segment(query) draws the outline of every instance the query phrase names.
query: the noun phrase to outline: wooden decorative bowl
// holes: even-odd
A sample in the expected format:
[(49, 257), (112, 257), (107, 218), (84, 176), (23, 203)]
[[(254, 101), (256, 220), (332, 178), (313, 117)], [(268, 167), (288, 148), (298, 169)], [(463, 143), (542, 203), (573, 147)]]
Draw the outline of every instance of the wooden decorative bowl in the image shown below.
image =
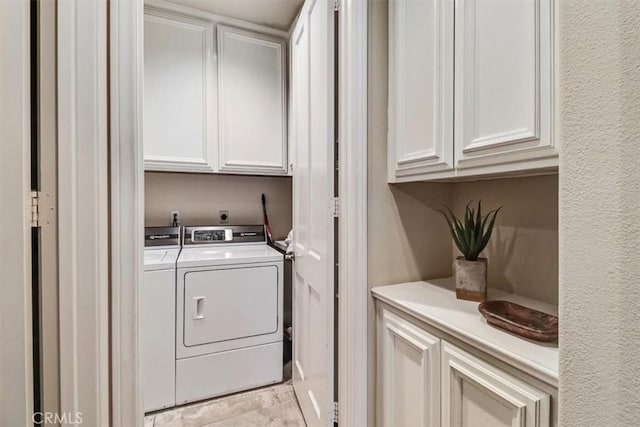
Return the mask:
[(507, 301), (495, 300), (482, 302), (478, 308), (481, 313), (488, 323), (511, 332), (517, 335), (533, 340), (543, 342), (555, 342), (558, 338), (558, 317), (514, 303)]

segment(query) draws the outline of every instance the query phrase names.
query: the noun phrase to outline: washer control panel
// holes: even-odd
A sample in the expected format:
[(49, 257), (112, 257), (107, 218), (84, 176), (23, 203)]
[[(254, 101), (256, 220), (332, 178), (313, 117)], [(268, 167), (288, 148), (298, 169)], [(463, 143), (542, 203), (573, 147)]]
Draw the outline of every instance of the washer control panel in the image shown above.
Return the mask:
[(183, 246), (210, 244), (252, 243), (266, 243), (266, 234), (263, 225), (255, 225), (251, 226), (188, 226), (184, 227), (183, 242)]
[(202, 242), (225, 241), (233, 241), (233, 233), (231, 229), (216, 229), (212, 230), (202, 229), (194, 229), (191, 237), (193, 242)]

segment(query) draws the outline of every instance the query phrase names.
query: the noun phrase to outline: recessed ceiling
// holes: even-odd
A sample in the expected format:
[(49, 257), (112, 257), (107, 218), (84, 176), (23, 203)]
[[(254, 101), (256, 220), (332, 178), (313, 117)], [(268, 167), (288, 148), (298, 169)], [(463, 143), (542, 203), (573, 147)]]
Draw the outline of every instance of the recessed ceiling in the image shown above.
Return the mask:
[(213, 13), (271, 27), (281, 30), (288, 31), (302, 5), (305, 0), (170, 0), (170, 2)]

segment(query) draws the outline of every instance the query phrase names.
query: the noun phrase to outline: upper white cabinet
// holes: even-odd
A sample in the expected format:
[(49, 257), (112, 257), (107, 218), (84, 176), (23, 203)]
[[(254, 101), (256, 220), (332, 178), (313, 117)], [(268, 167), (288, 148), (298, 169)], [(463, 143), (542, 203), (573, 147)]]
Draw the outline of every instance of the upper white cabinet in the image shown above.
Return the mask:
[(286, 175), (288, 171), (286, 60), (286, 33), (160, 1), (149, 1), (145, 8), (144, 43), (144, 147), (145, 169), (162, 171)]
[(411, 179), (426, 173), (452, 170), (454, 166), (453, 146), (453, 71), (454, 11), (453, 2), (446, 0), (390, 0), (389, 5), (389, 147), (388, 161), (389, 178), (392, 182), (397, 178)]
[(556, 162), (535, 162), (536, 159), (555, 157), (556, 153), (552, 133), (552, 117), (553, 111), (552, 92), (553, 72), (552, 17), (551, 0), (465, 0), (456, 2), (455, 69), (455, 130), (456, 168), (467, 168), (522, 161), (530, 162), (522, 166), (514, 165), (514, 169), (550, 166)]
[(434, 0), (389, 0), (389, 182), (451, 179), (487, 175), (538, 173), (556, 168), (558, 163), (553, 124), (554, 110), (554, 0), (459, 0), (454, 2)]
[(268, 174), (286, 174), (287, 169), (286, 77), (285, 44), (283, 40), (235, 28), (219, 25), (217, 30), (218, 34), (219, 129), (219, 169), (223, 172), (256, 172)]
[(216, 139), (215, 120), (216, 113), (213, 56), (213, 27), (205, 21), (148, 7), (145, 12), (144, 29), (144, 157), (146, 170), (213, 172), (215, 163), (215, 143)]

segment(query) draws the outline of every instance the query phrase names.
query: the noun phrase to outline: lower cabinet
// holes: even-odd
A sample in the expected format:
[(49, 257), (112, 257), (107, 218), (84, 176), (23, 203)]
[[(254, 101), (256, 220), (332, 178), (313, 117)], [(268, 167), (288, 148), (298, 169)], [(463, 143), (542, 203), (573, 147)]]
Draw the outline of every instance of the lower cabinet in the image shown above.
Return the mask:
[(388, 427), (440, 426), (447, 427), (547, 427), (551, 425), (551, 394), (542, 390), (478, 356), (469, 352), (426, 330), (379, 304), (377, 311), (377, 425)]
[(442, 369), (441, 375), (442, 397), (442, 426), (461, 427), (498, 427), (505, 426), (548, 427), (550, 423), (550, 406), (551, 396), (502, 370), (443, 340), (441, 345)]
[(381, 310), (380, 315), (378, 341), (379, 368), (378, 383), (382, 405), (378, 405), (378, 425), (387, 426), (425, 426), (434, 427), (440, 425), (440, 363), (441, 343), (440, 339), (387, 310)]

